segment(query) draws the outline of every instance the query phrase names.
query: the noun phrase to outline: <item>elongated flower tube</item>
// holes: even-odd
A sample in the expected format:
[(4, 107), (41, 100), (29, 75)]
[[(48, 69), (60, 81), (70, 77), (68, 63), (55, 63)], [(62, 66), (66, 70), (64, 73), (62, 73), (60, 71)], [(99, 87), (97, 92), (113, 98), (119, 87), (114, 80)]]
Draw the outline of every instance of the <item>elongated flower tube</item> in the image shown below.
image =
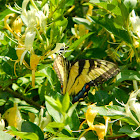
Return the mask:
[[(81, 139), (86, 132), (90, 130), (95, 131), (97, 135), (99, 140), (104, 140), (104, 138), (107, 132), (108, 123), (104, 124), (106, 125), (99, 123), (101, 124), (95, 124), (94, 126), (94, 120), (98, 112), (99, 111), (92, 108), (93, 107), (97, 106), (94, 104), (90, 106), (89, 106), (86, 113), (85, 112), (86, 121), (89, 127), (88, 129), (87, 129), (80, 135), (79, 140), (81, 140)], [(106, 123), (108, 119), (109, 121), (109, 117), (105, 117), (105, 118)], [(81, 125), (80, 128), (82, 127)], [(82, 124), (83, 126), (83, 123)]]

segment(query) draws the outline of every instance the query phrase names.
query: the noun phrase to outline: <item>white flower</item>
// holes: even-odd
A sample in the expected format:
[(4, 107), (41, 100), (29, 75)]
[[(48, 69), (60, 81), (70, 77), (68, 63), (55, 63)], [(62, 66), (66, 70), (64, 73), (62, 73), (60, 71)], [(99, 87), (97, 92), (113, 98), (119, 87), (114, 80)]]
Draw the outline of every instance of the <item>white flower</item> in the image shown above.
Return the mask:
[(25, 38), (25, 49), (29, 51), (32, 51), (33, 49), (32, 45), (33, 46), (34, 39), (36, 34), (36, 32), (31, 30), (27, 32)]
[(140, 19), (138, 15), (137, 17), (134, 10), (132, 10), (130, 18), (130, 20), (132, 24), (133, 32), (136, 33), (139, 38), (140, 38)]
[(0, 131), (3, 131), (5, 126), (5, 123), (3, 119), (1, 119), (0, 122)]
[(37, 18), (38, 16), (38, 22), (39, 20), (40, 27), (42, 31), (46, 31), (45, 28), (47, 24), (46, 20), (47, 18), (42, 11), (38, 11), (36, 14)]
[[(136, 98), (140, 92), (140, 89), (131, 93), (127, 103), (125, 107), (126, 111), (126, 114), (131, 118), (140, 126), (140, 103), (135, 101), (137, 101), (137, 99)], [(135, 118), (131, 111), (133, 111), (135, 114), (137, 118), (137, 119)], [(138, 119), (138, 121), (136, 120)]]

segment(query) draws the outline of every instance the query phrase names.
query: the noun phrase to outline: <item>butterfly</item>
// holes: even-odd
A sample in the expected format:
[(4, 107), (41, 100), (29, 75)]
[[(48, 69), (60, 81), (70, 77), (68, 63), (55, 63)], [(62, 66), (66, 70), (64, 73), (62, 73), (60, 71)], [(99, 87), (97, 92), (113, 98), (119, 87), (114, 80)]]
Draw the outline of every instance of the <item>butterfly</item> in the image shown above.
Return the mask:
[(69, 94), (70, 95), (74, 95), (74, 97), (72, 103), (74, 103), (78, 101), (83, 99), (87, 94), (90, 89), (90, 86), (97, 86), (101, 84), (116, 75), (117, 75), (120, 70), (119, 69), (116, 64), (113, 63), (105, 60), (95, 59), (85, 59), (79, 60), (75, 62), (70, 62), (65, 59), (62, 55), (58, 55), (55, 60), (53, 65), (61, 84), (63, 93), (64, 95), (67, 91)]

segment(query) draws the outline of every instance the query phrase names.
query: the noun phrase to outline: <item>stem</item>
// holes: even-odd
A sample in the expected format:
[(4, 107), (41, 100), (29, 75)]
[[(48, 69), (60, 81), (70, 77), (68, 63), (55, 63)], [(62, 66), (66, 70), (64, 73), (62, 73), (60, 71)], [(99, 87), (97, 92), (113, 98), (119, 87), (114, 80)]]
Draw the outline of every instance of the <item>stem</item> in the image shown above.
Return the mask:
[(32, 105), (38, 109), (42, 108), (41, 107), (41, 105), (36, 102), (35, 102), (32, 100), (26, 97), (20, 93), (14, 91), (8, 87), (9, 88), (4, 89), (4, 91), (5, 91), (13, 95), (13, 96), (25, 101), (29, 104)]
[(133, 80), (133, 86), (134, 90), (138, 90), (138, 88), (137, 81), (135, 80)]

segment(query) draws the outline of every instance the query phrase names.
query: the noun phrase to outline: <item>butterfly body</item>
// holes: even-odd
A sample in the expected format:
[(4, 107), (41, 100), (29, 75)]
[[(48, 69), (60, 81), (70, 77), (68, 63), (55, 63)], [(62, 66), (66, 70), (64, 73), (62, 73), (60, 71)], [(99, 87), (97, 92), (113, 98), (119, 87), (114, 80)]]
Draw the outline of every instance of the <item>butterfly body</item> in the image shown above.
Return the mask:
[(55, 59), (54, 64), (54, 68), (57, 74), (63, 88), (63, 93), (64, 95), (67, 91), (69, 94), (70, 95), (74, 95), (73, 103), (79, 100), (85, 96), (87, 96), (86, 95), (90, 88), (90, 86), (97, 86), (105, 81), (106, 81), (111, 78), (119, 72), (119, 68), (113, 63), (108, 61), (96, 59), (85, 60), (81, 60), (71, 63), (67, 61), (60, 55)]

